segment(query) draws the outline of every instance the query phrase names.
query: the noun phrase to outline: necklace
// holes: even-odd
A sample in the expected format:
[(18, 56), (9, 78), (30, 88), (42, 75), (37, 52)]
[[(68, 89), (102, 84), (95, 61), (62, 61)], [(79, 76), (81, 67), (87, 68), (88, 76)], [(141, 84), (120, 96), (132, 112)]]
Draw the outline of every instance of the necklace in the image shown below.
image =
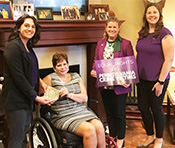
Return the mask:
[(113, 42), (108, 42), (108, 45), (110, 48), (113, 47), (114, 43), (115, 42), (111, 43)]
[(114, 56), (114, 51), (113, 53), (114, 49), (113, 47), (114, 43), (115, 42), (111, 42), (107, 41), (106, 44), (103, 55), (104, 60), (105, 59), (112, 59)]

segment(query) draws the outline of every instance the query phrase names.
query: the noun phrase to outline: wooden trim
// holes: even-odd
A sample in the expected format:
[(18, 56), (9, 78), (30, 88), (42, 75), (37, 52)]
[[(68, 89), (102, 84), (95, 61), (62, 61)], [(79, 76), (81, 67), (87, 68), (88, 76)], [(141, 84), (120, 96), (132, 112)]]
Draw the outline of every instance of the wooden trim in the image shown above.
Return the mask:
[[(94, 43), (98, 41), (102, 37), (105, 25), (105, 22), (101, 21), (71, 21), (63, 21), (43, 20), (38, 20), (39, 23), (41, 27), (41, 38), (37, 45), (38, 46), (53, 46), (58, 45), (81, 44)], [(8, 36), (9, 36), (11, 32), (11, 28), (15, 25), (16, 21), (10, 20), (3, 20), (5, 21), (0, 21), (0, 47), (5, 47), (7, 44), (8, 40)]]
[(171, 67), (170, 72), (175, 72), (175, 67)]
[[(37, 44), (37, 46), (47, 46), (66, 45), (71, 45), (82, 44), (95, 43), (100, 39), (102, 38), (105, 26), (105, 21), (99, 21), (97, 20), (93, 21), (69, 20), (54, 21), (52, 20), (38, 20), (39, 23), (41, 27), (41, 38)], [(15, 25), (16, 21), (12, 20), (2, 20), (4, 21), (0, 21), (0, 47), (4, 48), (7, 44), (8, 42), (8, 36), (9, 36), (11, 32), (11, 28)], [(121, 21), (121, 23), (123, 22), (125, 21)]]

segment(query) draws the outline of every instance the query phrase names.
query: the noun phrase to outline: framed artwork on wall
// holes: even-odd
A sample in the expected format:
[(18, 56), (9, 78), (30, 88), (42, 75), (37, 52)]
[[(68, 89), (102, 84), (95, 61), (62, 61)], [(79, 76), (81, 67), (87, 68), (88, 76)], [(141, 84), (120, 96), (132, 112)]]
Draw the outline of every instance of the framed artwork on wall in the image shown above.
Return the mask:
[(11, 2), (7, 1), (0, 1), (0, 19), (13, 19), (13, 15), (12, 11)]
[(38, 20), (53, 20), (53, 17), (52, 8), (44, 7), (36, 7), (36, 15)]
[(78, 7), (79, 6), (67, 6), (63, 5), (65, 6), (61, 6), (61, 11), (62, 19), (65, 20), (80, 20), (81, 18), (80, 17), (80, 13)]
[(90, 12), (93, 13), (94, 13), (96, 21), (97, 20), (99, 20), (98, 13), (101, 12), (108, 12), (109, 10), (109, 5), (105, 4), (91, 4), (93, 5), (89, 5)]

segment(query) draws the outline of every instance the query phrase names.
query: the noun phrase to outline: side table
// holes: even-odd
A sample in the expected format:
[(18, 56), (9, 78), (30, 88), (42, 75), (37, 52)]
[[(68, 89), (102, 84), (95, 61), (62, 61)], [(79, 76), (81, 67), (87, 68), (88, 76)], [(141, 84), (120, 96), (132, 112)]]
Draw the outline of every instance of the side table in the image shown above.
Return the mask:
[[(166, 123), (168, 131), (170, 135), (172, 142), (172, 144), (175, 144), (175, 90), (173, 89), (167, 89), (167, 119)], [(170, 110), (171, 106), (173, 110), (173, 124), (172, 126), (173, 130), (171, 129), (170, 118)]]

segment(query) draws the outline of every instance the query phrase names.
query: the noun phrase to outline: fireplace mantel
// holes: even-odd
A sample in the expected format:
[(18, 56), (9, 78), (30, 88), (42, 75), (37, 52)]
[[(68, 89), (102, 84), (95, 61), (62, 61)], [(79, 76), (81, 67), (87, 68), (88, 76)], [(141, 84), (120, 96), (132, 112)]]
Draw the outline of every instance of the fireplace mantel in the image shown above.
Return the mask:
[[(98, 20), (92, 21), (83, 21), (79, 20), (73, 21), (72, 20), (68, 21), (63, 20), (59, 21), (54, 20), (40, 20), (38, 21), (41, 27), (41, 38), (39, 42), (38, 41), (37, 46), (48, 46), (65, 45), (69, 45), (95, 43), (100, 39), (101, 39), (104, 31), (105, 23), (104, 21), (96, 21)], [(11, 28), (15, 26), (16, 21), (12, 20), (0, 20), (0, 46), (3, 50), (6, 45), (7, 45), (8, 41), (8, 36), (9, 36), (11, 32)], [(121, 21), (121, 23), (123, 22), (125, 21)]]
[[(41, 27), (41, 38), (37, 44), (36, 46), (41, 47), (51, 46), (70, 45), (84, 44), (87, 45), (87, 79), (88, 85), (87, 83), (88, 96), (89, 100), (94, 100), (98, 101), (98, 104), (96, 104), (89, 102), (89, 106), (103, 121), (107, 120), (105, 118), (105, 113), (103, 107), (103, 105), (100, 94), (98, 90), (95, 86), (96, 80), (89, 75), (92, 65), (94, 57), (95, 51), (95, 47), (98, 40), (102, 38), (105, 26), (105, 22), (103, 21), (82, 21), (78, 20), (74, 21), (64, 21), (48, 20), (46, 21), (40, 20), (38, 21)], [(8, 42), (8, 36), (9, 36), (11, 32), (11, 28), (15, 26), (16, 21), (12, 20), (0, 20), (0, 71), (0, 75), (2, 75), (3, 71), (3, 51)], [(121, 23), (123, 22), (125, 21), (121, 21)]]
[[(94, 43), (102, 37), (105, 25), (105, 22), (103, 21), (57, 21), (53, 20), (41, 21), (40, 20), (38, 21), (41, 27), (41, 38), (37, 45), (38, 46), (47, 46), (66, 45), (85, 44), (90, 43)], [(0, 23), (0, 47), (3, 48), (7, 45), (8, 40), (8, 36), (9, 36), (11, 32), (11, 28), (15, 25), (16, 21), (12, 20), (1, 20)]]

